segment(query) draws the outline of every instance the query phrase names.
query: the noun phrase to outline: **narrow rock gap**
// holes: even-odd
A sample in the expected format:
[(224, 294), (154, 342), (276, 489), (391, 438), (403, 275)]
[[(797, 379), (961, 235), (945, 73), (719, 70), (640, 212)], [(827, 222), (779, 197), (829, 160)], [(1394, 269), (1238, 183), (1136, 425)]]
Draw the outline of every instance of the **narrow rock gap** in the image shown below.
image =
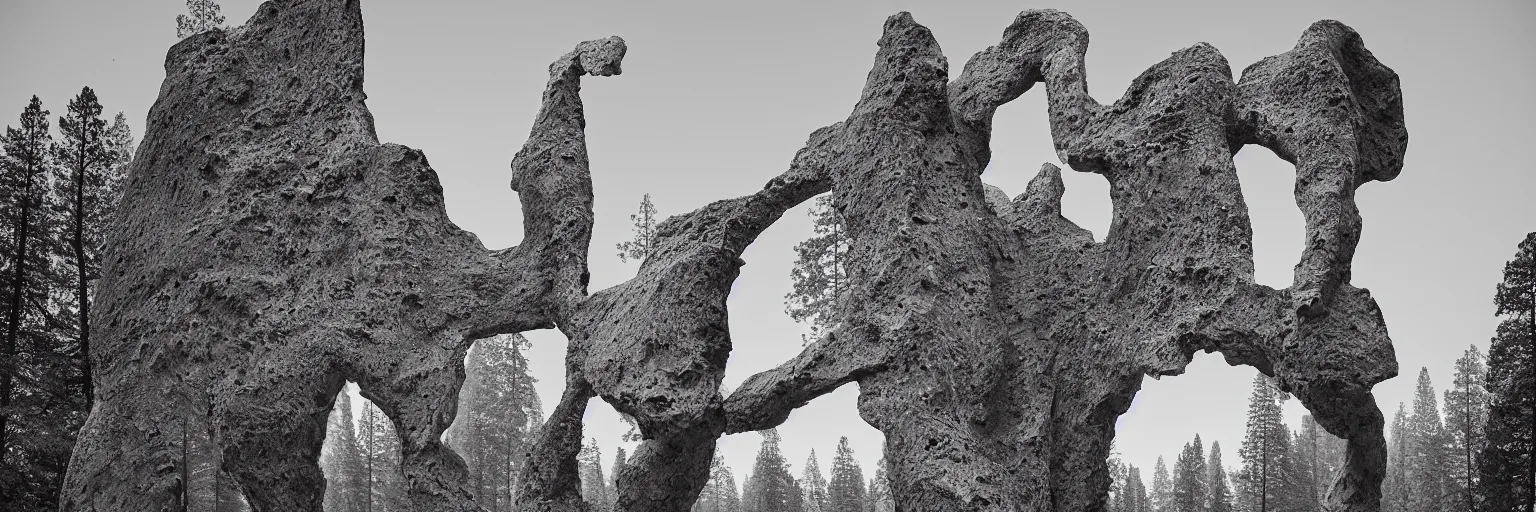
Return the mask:
[(1294, 197), (1295, 167), (1278, 157), (1269, 149), (1254, 145), (1247, 145), (1234, 157), (1243, 196), (1247, 204), (1253, 231), (1253, 254), (1256, 283), (1279, 289), (1291, 287), (1295, 267), (1305, 246), (1305, 221)]

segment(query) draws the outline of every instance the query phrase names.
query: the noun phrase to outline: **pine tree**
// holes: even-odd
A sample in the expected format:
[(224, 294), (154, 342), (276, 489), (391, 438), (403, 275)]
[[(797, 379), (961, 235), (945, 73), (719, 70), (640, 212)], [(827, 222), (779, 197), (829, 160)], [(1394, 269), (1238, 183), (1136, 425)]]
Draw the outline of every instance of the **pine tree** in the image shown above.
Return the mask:
[(1163, 457), (1159, 456), (1154, 467), (1153, 484), (1151, 495), (1152, 509), (1158, 512), (1166, 512), (1172, 510), (1173, 496), (1172, 481)]
[(583, 499), (589, 505), (590, 510), (599, 512), (612, 510), (613, 499), (603, 474), (600, 449), (595, 439), (590, 439), (583, 445), (578, 455), (578, 459)]
[(1409, 488), (1407, 468), (1410, 448), (1414, 443), (1405, 406), (1401, 402), (1391, 425), (1391, 439), (1389, 444), (1387, 469), (1383, 485), (1383, 510), (1392, 512), (1407, 510), (1409, 503)]
[(362, 458), (358, 450), (356, 426), (353, 420), (352, 407), (349, 390), (345, 387), (338, 393), (327, 422), (327, 431), (320, 458), (320, 465), (327, 482), (323, 503), (325, 512), (362, 512), (367, 497), (364, 493)]
[(864, 512), (895, 512), (894, 499), (885, 470), (885, 462), (882, 457), (877, 463), (874, 476), (870, 479), (866, 496)]
[(1201, 440), (1197, 434), (1194, 441), (1186, 444), (1175, 464), (1172, 489), (1172, 505), (1169, 512), (1204, 512), (1208, 493), (1206, 460)]
[(220, 12), (220, 7), (215, 0), (187, 0), (188, 14), (177, 15), (177, 39), (184, 39), (196, 34), (222, 28), (226, 20)]
[(1240, 475), (1239, 500), (1246, 509), (1257, 512), (1285, 509), (1306, 493), (1297, 489), (1293, 473), (1294, 468), (1289, 456), (1291, 442), (1289, 430), (1284, 424), (1282, 414), (1285, 395), (1260, 373), (1255, 379), (1250, 400), (1245, 437), (1240, 453), (1243, 464)]
[(1515, 258), (1505, 265), (1503, 281), (1496, 287), (1495, 314), (1502, 318), (1490, 347), (1485, 387), (1491, 397), (1485, 432), (1486, 442), (1481, 461), (1479, 489), (1487, 510), (1536, 510), (1536, 232), (1532, 232), (1519, 244)]
[(863, 472), (849, 446), (847, 437), (841, 437), (837, 448), (837, 452), (832, 465), (830, 482), (828, 486), (828, 512), (859, 512), (862, 508), (865, 492)]
[(802, 473), (801, 485), (804, 492), (803, 504), (805, 512), (827, 512), (829, 502), (827, 482), (822, 474), (813, 448), (810, 453)]
[(359, 426), (359, 449), (364, 468), (365, 512), (391, 512), (405, 509), (403, 484), (401, 476), (401, 458), (400, 440), (390, 419), (371, 402), (365, 400)]
[(633, 239), (617, 244), (616, 248), (620, 251), (618, 255), (621, 260), (625, 262), (629, 260), (643, 261), (654, 249), (657, 239), (656, 226), (657, 222), (656, 215), (657, 211), (651, 200), (650, 194), (644, 194), (637, 213), (630, 216), (633, 226)]
[(810, 211), (813, 222), (813, 236), (795, 246), (797, 257), (791, 272), (792, 290), (786, 297), (786, 313), (797, 321), (809, 324), (810, 332), (802, 336), (805, 344), (816, 341), (826, 334), (838, 321), (837, 309), (840, 299), (848, 287), (848, 277), (844, 262), (849, 243), (841, 216), (836, 209), (829, 194), (817, 197)]
[(1443, 499), (1446, 494), (1444, 476), (1448, 462), (1445, 449), (1447, 442), (1438, 409), (1437, 399), (1426, 367), (1421, 369), (1418, 379), (1412, 414), (1409, 419), (1410, 438), (1409, 453), (1405, 460), (1409, 490), (1409, 510), (1416, 512), (1440, 512), (1446, 509)]
[(1450, 440), (1448, 459), (1449, 479), (1453, 494), (1446, 504), (1448, 510), (1460, 512), (1473, 512), (1476, 504), (1478, 474), (1477, 470), (1485, 444), (1484, 430), (1487, 419), (1487, 409), (1489, 397), (1483, 386), (1486, 373), (1483, 356), (1476, 346), (1472, 344), (1455, 363), (1456, 370), (1452, 387), (1444, 392), (1446, 427)]
[(790, 473), (779, 449), (780, 438), (775, 429), (762, 430), (763, 441), (753, 469), (750, 498), (744, 505), (754, 512), (801, 512), (798, 486)]
[(92, 283), (100, 273), (100, 251), (106, 230), (102, 222), (112, 204), (108, 198), (112, 157), (105, 144), (107, 125), (100, 117), (102, 108), (93, 90), (86, 86), (67, 106), (67, 115), (59, 117), (58, 124), (62, 137), (53, 150), (56, 161), (60, 162), (54, 179), (57, 207), (64, 211), (62, 273), (73, 293), (56, 314), (70, 320), (64, 330), (75, 340), (67, 352), (72, 354), (79, 368), (78, 380), (73, 387), (84, 397), (83, 409), (88, 411), (93, 401), (91, 379), (92, 373), (88, 354), (91, 340), (89, 318)]
[(1209, 490), (1206, 501), (1206, 509), (1210, 512), (1232, 512), (1234, 508), (1232, 492), (1227, 480), (1226, 472), (1223, 466), (1221, 450), (1218, 442), (1213, 441), (1206, 467), (1208, 472), (1206, 480)]
[(712, 457), (710, 472), (710, 478), (690, 511), (695, 512), (742, 512), (742, 500), (736, 488), (736, 483), (730, 468), (725, 464), (722, 456), (718, 452)]
[(464, 458), (470, 475), (470, 486), (478, 504), (491, 510), (511, 510), (517, 472), (522, 463), (524, 453), (541, 421), (541, 407), (524, 353), (529, 345), (528, 340), (519, 334), (508, 334), (481, 340), (472, 345), (466, 356), (465, 370), (466, 378), (459, 395), (458, 417), (445, 433), (446, 443)]
[(34, 96), (20, 116), (20, 129), (7, 126), (1, 145), (4, 154), (0, 167), (0, 232), (5, 235), (0, 300), (5, 313), (0, 340), (0, 502), (18, 510), (57, 510), (57, 497), (76, 432), (83, 422), (86, 411), (80, 381), (79, 351), (59, 332), (72, 324), (54, 314), (60, 307), (58, 290), (63, 288), (57, 265), (56, 197), (49, 193), (49, 171), (54, 165), (48, 119), (39, 99)]

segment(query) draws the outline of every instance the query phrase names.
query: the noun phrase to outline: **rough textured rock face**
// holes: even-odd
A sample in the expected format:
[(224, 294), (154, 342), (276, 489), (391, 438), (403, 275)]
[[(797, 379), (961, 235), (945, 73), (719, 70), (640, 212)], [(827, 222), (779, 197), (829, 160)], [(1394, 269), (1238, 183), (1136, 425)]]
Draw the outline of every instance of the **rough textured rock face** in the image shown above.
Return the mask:
[[(1298, 397), (1328, 431), (1350, 440), (1346, 465), (1328, 498), (1330, 511), (1375, 511), (1386, 448), (1370, 387), (1398, 371), (1383, 320), (1368, 292), (1349, 286), (1349, 269), (1361, 227), (1352, 192), (1365, 182), (1390, 180), (1400, 171), (1406, 140), (1396, 75), (1373, 58), (1353, 31), (1333, 21), (1314, 24), (1293, 50), (1250, 66), (1236, 83), (1223, 56), (1204, 43), (1177, 52), (1137, 77), (1121, 100), (1104, 106), (1088, 96), (1082, 72), (1088, 32), (1065, 13), (1029, 10), (1007, 27), (999, 44), (973, 56), (955, 81), (933, 35), (904, 12), (888, 19), (862, 97), (845, 121), (815, 131), (782, 174), (753, 195), (717, 202), (662, 223), (659, 244), (634, 279), (591, 295), (586, 290), (593, 201), (579, 88), (583, 75), (616, 76), (626, 49), (621, 38), (587, 41), (556, 61), (531, 135), (512, 163), (512, 185), (524, 204), (525, 242), (494, 252), (447, 221), (436, 176), (418, 151), (377, 142), (362, 91), (363, 32), (358, 3), (338, 0), (273, 0), (242, 28), (192, 37), (171, 49), (165, 83), (129, 178), (98, 297), (98, 403), (80, 437), (66, 486), (67, 510), (160, 510), (175, 504), (181, 425), (213, 432), (229, 472), (257, 510), (318, 510), (324, 483), (316, 464), (332, 397), (350, 379), (398, 425), (413, 509), (473, 510), (461, 459), (437, 441), (454, 416), (465, 351), (473, 340), (499, 333), (557, 327), (569, 338), (565, 392), (529, 453), (520, 481), (519, 510), (583, 511), (576, 461), (586, 401), (597, 396), (636, 418), (645, 439), (618, 479), (621, 511), (687, 511), (704, 484), (718, 436), (780, 425), (793, 409), (848, 382), (860, 382), (860, 416), (885, 433), (888, 470), (900, 510), (1102, 510), (1109, 480), (1105, 466), (1116, 418), (1128, 408), (1143, 376), (1181, 374), (1196, 351), (1220, 351), (1229, 363), (1255, 366)], [(848, 225), (852, 284), (835, 330), (780, 367), (752, 377), (728, 398), (717, 393), (731, 347), (726, 301), (746, 247), (790, 207), (829, 190)], [(1013, 201), (978, 179), (990, 157), (992, 115), (1038, 83), (1044, 83), (1058, 156), (1078, 171), (1100, 173), (1110, 182), (1115, 219), (1103, 243), (1060, 216), (1061, 171), (1048, 163)], [(1251, 228), (1231, 158), (1243, 144), (1261, 144), (1297, 166), (1297, 201), (1307, 219), (1308, 242), (1291, 288), (1276, 290), (1253, 283)]]

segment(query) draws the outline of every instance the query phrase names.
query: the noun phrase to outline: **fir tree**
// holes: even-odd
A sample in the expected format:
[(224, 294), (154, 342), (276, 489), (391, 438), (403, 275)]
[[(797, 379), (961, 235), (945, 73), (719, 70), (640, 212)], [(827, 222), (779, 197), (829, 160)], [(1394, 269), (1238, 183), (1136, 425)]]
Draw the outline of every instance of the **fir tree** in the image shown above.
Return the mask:
[(0, 228), (6, 236), (3, 255), (4, 293), (0, 293), (5, 319), (0, 337), (0, 502), (18, 510), (57, 510), (57, 496), (77, 430), (83, 422), (86, 411), (80, 381), (79, 350), (58, 334), (71, 323), (54, 315), (60, 308), (55, 291), (63, 288), (55, 263), (58, 249), (53, 234), (57, 224), (55, 199), (48, 189), (49, 172), (53, 165), (48, 118), (35, 95), (19, 117), (20, 128), (7, 127), (1, 145), (4, 157), (0, 171)]
[(652, 252), (657, 241), (656, 218), (657, 211), (651, 200), (650, 194), (644, 194), (637, 213), (630, 216), (633, 226), (633, 236), (631, 240), (619, 243), (616, 247), (619, 251), (618, 255), (621, 260), (625, 262), (629, 260), (643, 261)]
[(1232, 492), (1227, 480), (1226, 472), (1223, 466), (1221, 450), (1218, 442), (1213, 441), (1206, 467), (1208, 474), (1206, 479), (1209, 490), (1206, 501), (1206, 509), (1210, 512), (1232, 512), (1234, 508)]
[(864, 512), (895, 512), (894, 499), (885, 470), (885, 462), (883, 458), (877, 462), (874, 477), (870, 479), (866, 496)]
[(363, 483), (362, 458), (359, 452), (355, 425), (353, 420), (352, 405), (348, 389), (344, 387), (337, 395), (331, 412), (328, 418), (326, 438), (321, 450), (320, 465), (327, 482), (323, 504), (325, 512), (362, 512), (367, 498)]
[(111, 203), (108, 197), (112, 159), (105, 144), (107, 125), (100, 117), (102, 109), (93, 90), (86, 86), (67, 106), (67, 115), (59, 117), (58, 124), (62, 137), (53, 150), (59, 171), (53, 180), (59, 208), (64, 212), (62, 269), (73, 295), (56, 314), (70, 320), (64, 330), (75, 340), (68, 353), (72, 353), (80, 369), (79, 378), (74, 387), (84, 396), (84, 410), (89, 411), (92, 401), (91, 368), (88, 356), (91, 337), (89, 321), (91, 285), (100, 272), (100, 249), (106, 231), (102, 222)]
[(404, 489), (402, 480), (400, 440), (390, 419), (370, 401), (365, 400), (359, 424), (359, 452), (363, 459), (364, 477), (365, 512), (389, 512), (405, 510)]
[(710, 478), (692, 508), (691, 512), (742, 512), (741, 496), (737, 492), (735, 480), (730, 468), (725, 464), (722, 456), (718, 452), (712, 457), (710, 472)]
[(1154, 467), (1153, 485), (1151, 493), (1151, 502), (1153, 510), (1160, 512), (1165, 512), (1171, 510), (1173, 498), (1172, 480), (1163, 458), (1159, 456)]
[(1502, 317), (1489, 351), (1485, 387), (1491, 398), (1485, 432), (1486, 443), (1480, 463), (1479, 490), (1487, 510), (1536, 510), (1536, 231), (1527, 235), (1519, 245), (1514, 259), (1506, 264), (1502, 282), (1496, 287), (1495, 314)]
[(599, 512), (612, 510), (613, 498), (609, 492), (609, 488), (603, 475), (600, 449), (595, 439), (590, 439), (583, 445), (578, 455), (583, 500), (589, 505), (590, 510)]
[(1468, 348), (1455, 364), (1455, 374), (1452, 387), (1444, 392), (1446, 427), (1450, 440), (1448, 463), (1451, 488), (1454, 494), (1446, 505), (1448, 510), (1463, 512), (1473, 512), (1476, 504), (1478, 474), (1477, 470), (1485, 444), (1484, 430), (1487, 419), (1488, 394), (1483, 387), (1485, 376), (1484, 357), (1474, 344)]
[(516, 333), (481, 340), (472, 345), (466, 356), (465, 370), (466, 378), (459, 394), (458, 416), (445, 434), (446, 443), (464, 458), (470, 477), (470, 488), (478, 504), (492, 510), (512, 509), (516, 476), (532, 437), (541, 422), (541, 405), (533, 386), (536, 381), (530, 376), (528, 363), (523, 354), (529, 344), (527, 339)]
[(220, 12), (220, 7), (215, 0), (187, 0), (188, 13), (176, 16), (178, 39), (184, 39), (193, 35), (221, 28), (226, 20)]
[(1389, 444), (1387, 469), (1383, 485), (1383, 510), (1394, 511), (1406, 510), (1409, 504), (1408, 462), (1410, 447), (1414, 443), (1405, 406), (1401, 402), (1391, 425), (1391, 439)]
[(786, 312), (797, 321), (809, 324), (810, 332), (802, 336), (805, 345), (813, 342), (825, 335), (838, 321), (837, 309), (840, 299), (849, 286), (845, 262), (849, 241), (841, 218), (829, 194), (817, 197), (810, 211), (813, 222), (813, 236), (795, 246), (797, 257), (791, 272), (792, 290), (786, 297)]
[(1172, 504), (1168, 512), (1203, 512), (1209, 491), (1207, 483), (1208, 473), (1205, 456), (1200, 438), (1197, 434), (1194, 441), (1186, 444), (1175, 464), (1172, 489)]
[(813, 448), (810, 453), (802, 473), (801, 485), (804, 492), (803, 504), (805, 512), (826, 512), (828, 508), (828, 491), (827, 482), (822, 474)]
[(798, 486), (788, 470), (788, 466), (783, 458), (779, 446), (780, 438), (775, 429), (762, 430), (763, 441), (753, 469), (750, 499), (745, 505), (753, 512), (801, 512)]
[(1245, 435), (1240, 454), (1243, 464), (1240, 476), (1240, 502), (1249, 510), (1260, 512), (1283, 509), (1301, 493), (1287, 487), (1294, 486), (1288, 456), (1291, 442), (1289, 430), (1283, 423), (1282, 406), (1285, 396), (1264, 375), (1258, 374), (1255, 379), (1250, 401)]
[(828, 487), (828, 512), (859, 512), (862, 508), (865, 493), (864, 480), (862, 470), (854, 457), (854, 453), (849, 446), (847, 437), (842, 437), (839, 442), (831, 471), (831, 480)]
[(1444, 478), (1448, 461), (1446, 455), (1446, 440), (1438, 409), (1436, 397), (1427, 368), (1422, 368), (1418, 378), (1412, 414), (1409, 419), (1410, 438), (1409, 453), (1405, 459), (1407, 480), (1409, 488), (1409, 510), (1416, 512), (1440, 512), (1446, 509), (1442, 499), (1446, 494)]

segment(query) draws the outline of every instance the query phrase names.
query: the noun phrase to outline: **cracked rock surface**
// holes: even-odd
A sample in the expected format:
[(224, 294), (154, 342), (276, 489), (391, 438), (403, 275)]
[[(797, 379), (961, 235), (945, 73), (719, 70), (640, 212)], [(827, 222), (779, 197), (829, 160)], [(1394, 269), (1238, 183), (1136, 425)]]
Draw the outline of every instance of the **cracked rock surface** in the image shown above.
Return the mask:
[[(584, 511), (576, 462), (586, 402), (596, 396), (636, 419), (644, 440), (618, 478), (620, 511), (687, 511), (702, 489), (719, 435), (776, 427), (797, 407), (848, 382), (860, 382), (859, 415), (885, 434), (887, 468), (899, 510), (1101, 511), (1109, 484), (1105, 463), (1118, 415), (1127, 411), (1144, 375), (1178, 375), (1197, 351), (1220, 351), (1229, 363), (1254, 366), (1300, 399), (1326, 430), (1348, 440), (1347, 462), (1328, 497), (1329, 511), (1377, 511), (1385, 456), (1382, 416), (1369, 390), (1398, 371), (1382, 317), (1369, 293), (1348, 283), (1361, 224), (1353, 190), (1399, 173), (1407, 141), (1396, 75), (1366, 51), (1358, 34), (1336, 21), (1313, 24), (1291, 51), (1252, 64), (1237, 81), (1217, 49), (1201, 43), (1176, 52), (1135, 79), (1122, 99), (1105, 106), (1088, 95), (1083, 74), (1088, 32), (1064, 12), (1028, 10), (1007, 26), (998, 44), (974, 55), (954, 81), (935, 37), (905, 12), (887, 19), (861, 98), (845, 120), (813, 132), (782, 174), (751, 195), (713, 203), (661, 223), (657, 247), (628, 282), (589, 295), (587, 265), (593, 201), (579, 85), (584, 76), (618, 76), (627, 47), (619, 37), (583, 42), (551, 64), (543, 105), (510, 173), (526, 219), (522, 245), (492, 252), (447, 219), (436, 174), (419, 151), (377, 141), (362, 91), (363, 31), (358, 3), (339, 0), (272, 0), (243, 27), (193, 36), (170, 49), (164, 84), (127, 182), (97, 297), (97, 406), (82, 431), (66, 483), (66, 510), (162, 510), (174, 506), (181, 425), (213, 433), (231, 476), (257, 511), (318, 510), (324, 483), (316, 463), (332, 398), (349, 379), (398, 426), (409, 498), (416, 510), (474, 510), (462, 460), (438, 440), (454, 417), (468, 344), (489, 335), (555, 327), (569, 338), (565, 391), (524, 460), (517, 507), (525, 511)], [(848, 226), (850, 288), (831, 333), (778, 368), (753, 376), (727, 398), (718, 393), (731, 347), (726, 301), (748, 245), (789, 208), (828, 191)], [(1100, 173), (1109, 181), (1115, 218), (1103, 243), (1061, 216), (1062, 171), (1048, 163), (1016, 199), (983, 185), (996, 109), (1043, 82), (1058, 156), (1076, 171)], [(1251, 227), (1231, 157), (1246, 143), (1264, 146), (1297, 166), (1297, 203), (1307, 219), (1307, 243), (1292, 286), (1280, 291), (1253, 283)]]

